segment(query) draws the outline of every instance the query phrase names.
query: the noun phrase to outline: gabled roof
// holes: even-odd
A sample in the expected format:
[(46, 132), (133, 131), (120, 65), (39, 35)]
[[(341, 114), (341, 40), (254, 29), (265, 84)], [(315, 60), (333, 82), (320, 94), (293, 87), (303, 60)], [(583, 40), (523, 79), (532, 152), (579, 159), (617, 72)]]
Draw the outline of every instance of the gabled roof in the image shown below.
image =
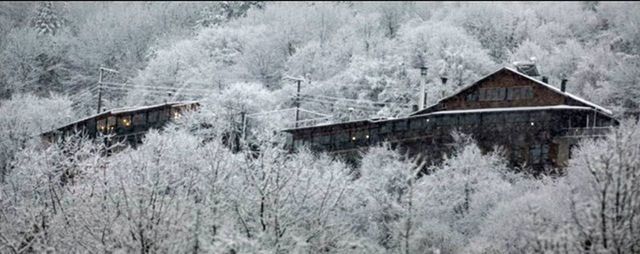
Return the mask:
[(553, 86), (535, 79), (512, 68), (505, 66), (481, 78), (472, 84), (465, 87), (456, 93), (452, 95), (446, 97), (440, 100), (436, 103), (428, 107), (415, 112), (409, 115), (413, 115), (424, 114), (424, 112), (436, 106), (442, 102), (459, 94), (479, 84), (483, 81), (492, 76), (500, 72), (505, 70), (520, 76), (527, 79), (531, 81), (563, 96), (568, 97), (583, 104), (587, 106), (595, 109), (601, 112), (610, 116), (613, 114), (610, 110), (591, 102), (584, 99), (580, 97), (567, 92), (563, 92), (559, 89)]

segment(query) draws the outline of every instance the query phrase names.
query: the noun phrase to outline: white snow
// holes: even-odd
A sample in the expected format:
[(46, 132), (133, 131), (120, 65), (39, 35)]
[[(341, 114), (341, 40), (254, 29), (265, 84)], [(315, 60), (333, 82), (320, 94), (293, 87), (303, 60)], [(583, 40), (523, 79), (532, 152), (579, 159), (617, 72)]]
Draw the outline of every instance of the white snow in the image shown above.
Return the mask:
[(546, 106), (524, 107), (513, 107), (491, 108), (473, 109), (463, 110), (459, 110), (439, 111), (427, 114), (417, 115), (415, 116), (424, 116), (433, 115), (450, 114), (473, 113), (503, 112), (516, 111), (525, 111), (548, 110), (590, 110), (593, 108), (580, 106), (558, 105), (554, 106)]

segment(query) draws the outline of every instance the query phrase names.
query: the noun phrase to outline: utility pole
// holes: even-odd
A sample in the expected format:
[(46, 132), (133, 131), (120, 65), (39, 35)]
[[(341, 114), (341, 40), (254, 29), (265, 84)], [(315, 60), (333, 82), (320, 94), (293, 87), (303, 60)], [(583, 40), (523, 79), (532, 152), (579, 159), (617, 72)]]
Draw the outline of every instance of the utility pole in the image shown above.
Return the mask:
[(101, 67), (99, 67), (99, 72), (98, 93), (99, 91), (98, 98), (97, 111), (98, 115), (101, 111), (102, 103), (102, 89), (103, 81), (104, 71), (106, 71), (118, 74), (119, 72), (115, 70), (107, 68)]
[(246, 113), (247, 112), (244, 111), (240, 112), (241, 116), (242, 126), (241, 135), (243, 140), (247, 139), (246, 138)]
[(97, 110), (97, 114), (99, 114), (101, 109), (102, 93), (102, 87), (103, 71), (102, 67), (100, 67), (99, 72), (98, 93), (98, 99)]
[(301, 77), (299, 78), (289, 77), (291, 76), (285, 76), (284, 79), (295, 80), (297, 83), (297, 89), (295, 103), (296, 107), (295, 116), (295, 128), (299, 127), (298, 126), (299, 118), (300, 98), (301, 94), (300, 95), (301, 87), (301, 82), (305, 80), (305, 79)]
[(295, 128), (299, 127), (298, 126), (299, 116), (300, 98), (301, 81), (303, 80), (299, 79), (297, 81), (297, 89), (296, 104), (295, 121)]

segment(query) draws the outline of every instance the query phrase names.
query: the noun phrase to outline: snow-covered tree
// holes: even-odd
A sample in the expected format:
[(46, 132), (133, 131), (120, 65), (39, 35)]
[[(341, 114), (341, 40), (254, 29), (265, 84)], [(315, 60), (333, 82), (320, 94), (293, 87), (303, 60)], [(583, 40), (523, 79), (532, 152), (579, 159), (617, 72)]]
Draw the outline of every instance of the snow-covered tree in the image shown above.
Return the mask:
[(231, 20), (235, 18), (246, 16), (247, 11), (252, 8), (261, 9), (265, 7), (263, 2), (257, 1), (221, 1), (217, 3), (207, 6), (201, 11), (200, 15), (201, 17), (197, 20), (197, 24), (203, 27), (207, 27), (215, 25), (219, 25), (223, 23)]
[(0, 106), (0, 179), (10, 171), (12, 161), (17, 152), (24, 148), (27, 142), (32, 139), (39, 140), (39, 134), (71, 121), (74, 117), (71, 107), (71, 102), (67, 97), (55, 96), (51, 98), (39, 98), (33, 95), (27, 94), (21, 94), (19, 95), (14, 95), (11, 100), (3, 101)]
[[(426, 66), (430, 69), (427, 78), (432, 81), (428, 88), (428, 93), (440, 98), (443, 93), (449, 95), (462, 86), (467, 85), (496, 68), (495, 64), (486, 51), (476, 39), (466, 33), (463, 29), (447, 23), (430, 21), (413, 24), (408, 24), (400, 31), (403, 48), (402, 54), (406, 57), (408, 66), (415, 68)], [(449, 78), (446, 85), (440, 84), (440, 77)]]
[(60, 16), (54, 5), (54, 3), (50, 1), (44, 1), (39, 4), (36, 11), (36, 14), (32, 21), (32, 26), (37, 30), (39, 34), (48, 34), (55, 35), (62, 27), (64, 23), (64, 18)]
[(640, 225), (640, 218), (636, 215), (640, 208), (640, 187), (638, 183), (640, 179), (640, 134), (637, 121), (624, 121), (619, 128), (615, 129), (603, 139), (585, 141), (575, 153), (568, 169), (567, 181), (571, 191), (569, 195), (571, 214), (575, 229), (574, 236), (579, 247), (577, 251), (630, 253), (637, 252), (640, 248), (640, 239), (637, 226)]

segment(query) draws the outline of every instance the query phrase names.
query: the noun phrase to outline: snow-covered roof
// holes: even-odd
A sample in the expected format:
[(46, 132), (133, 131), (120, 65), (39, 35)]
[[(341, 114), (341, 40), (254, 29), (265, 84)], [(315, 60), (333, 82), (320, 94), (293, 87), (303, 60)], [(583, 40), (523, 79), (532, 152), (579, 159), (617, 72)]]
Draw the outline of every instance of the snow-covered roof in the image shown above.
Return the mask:
[(458, 110), (438, 111), (426, 114), (416, 115), (414, 117), (434, 115), (450, 114), (477, 113), (503, 112), (518, 111), (526, 111), (549, 110), (593, 110), (589, 107), (578, 106), (562, 105), (555, 105), (553, 106), (544, 106), (522, 107), (512, 107), (492, 108), (472, 109), (462, 110)]
[(511, 107), (491, 108), (456, 110), (438, 111), (430, 113), (414, 115), (402, 118), (373, 119), (365, 119), (336, 123), (325, 123), (312, 126), (293, 128), (282, 130), (286, 132), (306, 129), (310, 129), (318, 127), (324, 127), (341, 125), (359, 123), (373, 123), (407, 119), (438, 115), (453, 114), (465, 114), (480, 113), (503, 112), (523, 111), (562, 110), (594, 110), (590, 107), (564, 105), (554, 105), (550, 106), (543, 106), (521, 107)]
[(119, 108), (113, 109), (108, 111), (109, 113), (114, 114), (118, 114), (137, 111), (168, 105), (175, 106), (191, 105), (192, 104), (199, 103), (196, 101), (179, 101), (175, 102), (171, 102), (159, 104), (144, 106), (129, 107)]
[(609, 110), (605, 108), (580, 97), (567, 92), (563, 92), (559, 89), (553, 86), (533, 78), (512, 68), (505, 66), (491, 73), (486, 75), (479, 79), (475, 82), (463, 88), (456, 93), (441, 99), (436, 103), (430, 106), (412, 113), (411, 115), (416, 115), (420, 114), (427, 109), (431, 108), (446, 100), (456, 96), (462, 92), (476, 85), (480, 82), (497, 73), (503, 70), (507, 70), (518, 75), (545, 87), (561, 95), (566, 96), (598, 110), (602, 112), (611, 116), (613, 113)]

